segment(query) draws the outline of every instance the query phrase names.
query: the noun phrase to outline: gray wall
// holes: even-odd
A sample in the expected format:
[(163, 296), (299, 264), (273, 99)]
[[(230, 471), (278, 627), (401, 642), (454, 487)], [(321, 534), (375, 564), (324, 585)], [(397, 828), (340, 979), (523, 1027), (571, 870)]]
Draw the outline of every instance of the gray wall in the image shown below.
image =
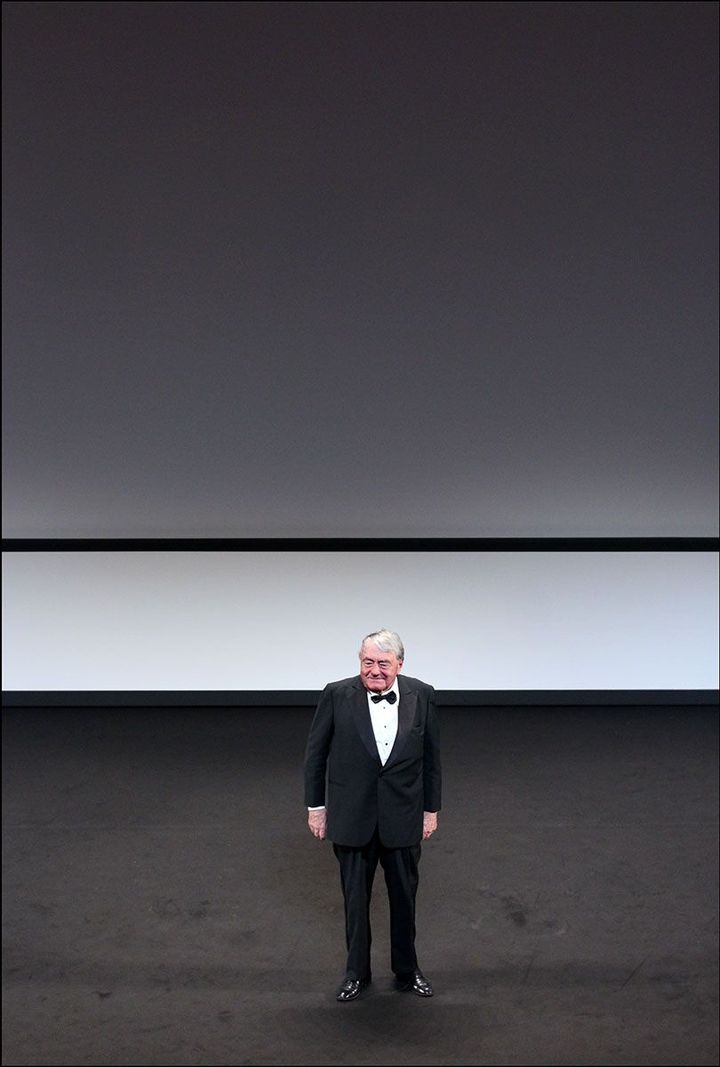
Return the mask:
[(463, 4), (398, 3), (144, 4), (5, 4), (5, 224), (4, 531), (14, 537), (377, 536), (704, 536), (718, 531), (716, 5), (703, 3)]

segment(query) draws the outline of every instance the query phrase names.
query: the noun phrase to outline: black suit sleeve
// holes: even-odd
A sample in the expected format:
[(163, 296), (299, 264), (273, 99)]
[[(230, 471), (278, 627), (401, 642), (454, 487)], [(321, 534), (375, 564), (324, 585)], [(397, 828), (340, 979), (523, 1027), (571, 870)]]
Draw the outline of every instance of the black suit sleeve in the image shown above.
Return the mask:
[(435, 700), (435, 694), (432, 688), (429, 696), (427, 717), (425, 729), (423, 769), (424, 795), (424, 810), (428, 812), (438, 812), (441, 807), (441, 769), (439, 728)]
[(317, 807), (325, 805), (326, 766), (334, 729), (334, 710), (331, 688), (328, 684), (321, 695), (311, 726), (306, 748), (305, 761), (305, 803), (307, 807)]

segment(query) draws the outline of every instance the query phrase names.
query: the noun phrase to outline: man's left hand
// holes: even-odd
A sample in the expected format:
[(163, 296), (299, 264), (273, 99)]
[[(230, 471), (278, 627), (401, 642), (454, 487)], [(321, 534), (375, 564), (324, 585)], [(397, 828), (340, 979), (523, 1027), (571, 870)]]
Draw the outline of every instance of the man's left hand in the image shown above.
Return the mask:
[(437, 828), (438, 820), (437, 812), (424, 812), (423, 819), (423, 840), (427, 840)]

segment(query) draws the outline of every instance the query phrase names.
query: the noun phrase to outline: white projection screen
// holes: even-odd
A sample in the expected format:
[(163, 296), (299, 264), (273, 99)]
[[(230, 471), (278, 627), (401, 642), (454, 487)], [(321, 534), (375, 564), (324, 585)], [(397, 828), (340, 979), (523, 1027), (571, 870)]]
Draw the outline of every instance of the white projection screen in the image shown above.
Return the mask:
[(138, 552), (10, 553), (5, 558), (4, 688), (11, 690), (193, 690), (266, 691), (319, 690), (329, 678), (355, 674), (357, 645), (364, 634), (384, 626), (398, 630), (406, 643), (406, 672), (430, 680), (440, 690), (707, 690), (718, 686), (717, 556), (706, 552)]

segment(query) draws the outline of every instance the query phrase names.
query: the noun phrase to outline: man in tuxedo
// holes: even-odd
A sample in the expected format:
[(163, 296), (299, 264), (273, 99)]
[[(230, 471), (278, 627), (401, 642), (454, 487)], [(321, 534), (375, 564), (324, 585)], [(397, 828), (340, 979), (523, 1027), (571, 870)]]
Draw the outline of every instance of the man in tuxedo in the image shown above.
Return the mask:
[(438, 732), (433, 687), (400, 674), (405, 652), (398, 634), (382, 629), (365, 637), (361, 645), (359, 675), (328, 684), (322, 694), (310, 729), (305, 760), (305, 796), (310, 831), (319, 839), (330, 838), (339, 863), (345, 908), (347, 959), (346, 975), (336, 994), (341, 1003), (355, 999), (371, 980), (369, 911), (373, 880), (378, 860), (383, 868), (390, 904), (391, 960), (397, 988), (424, 997), (433, 996), (433, 988), (419, 968), (415, 951), (415, 905), (421, 844), (435, 832), (441, 799), (441, 776)]

